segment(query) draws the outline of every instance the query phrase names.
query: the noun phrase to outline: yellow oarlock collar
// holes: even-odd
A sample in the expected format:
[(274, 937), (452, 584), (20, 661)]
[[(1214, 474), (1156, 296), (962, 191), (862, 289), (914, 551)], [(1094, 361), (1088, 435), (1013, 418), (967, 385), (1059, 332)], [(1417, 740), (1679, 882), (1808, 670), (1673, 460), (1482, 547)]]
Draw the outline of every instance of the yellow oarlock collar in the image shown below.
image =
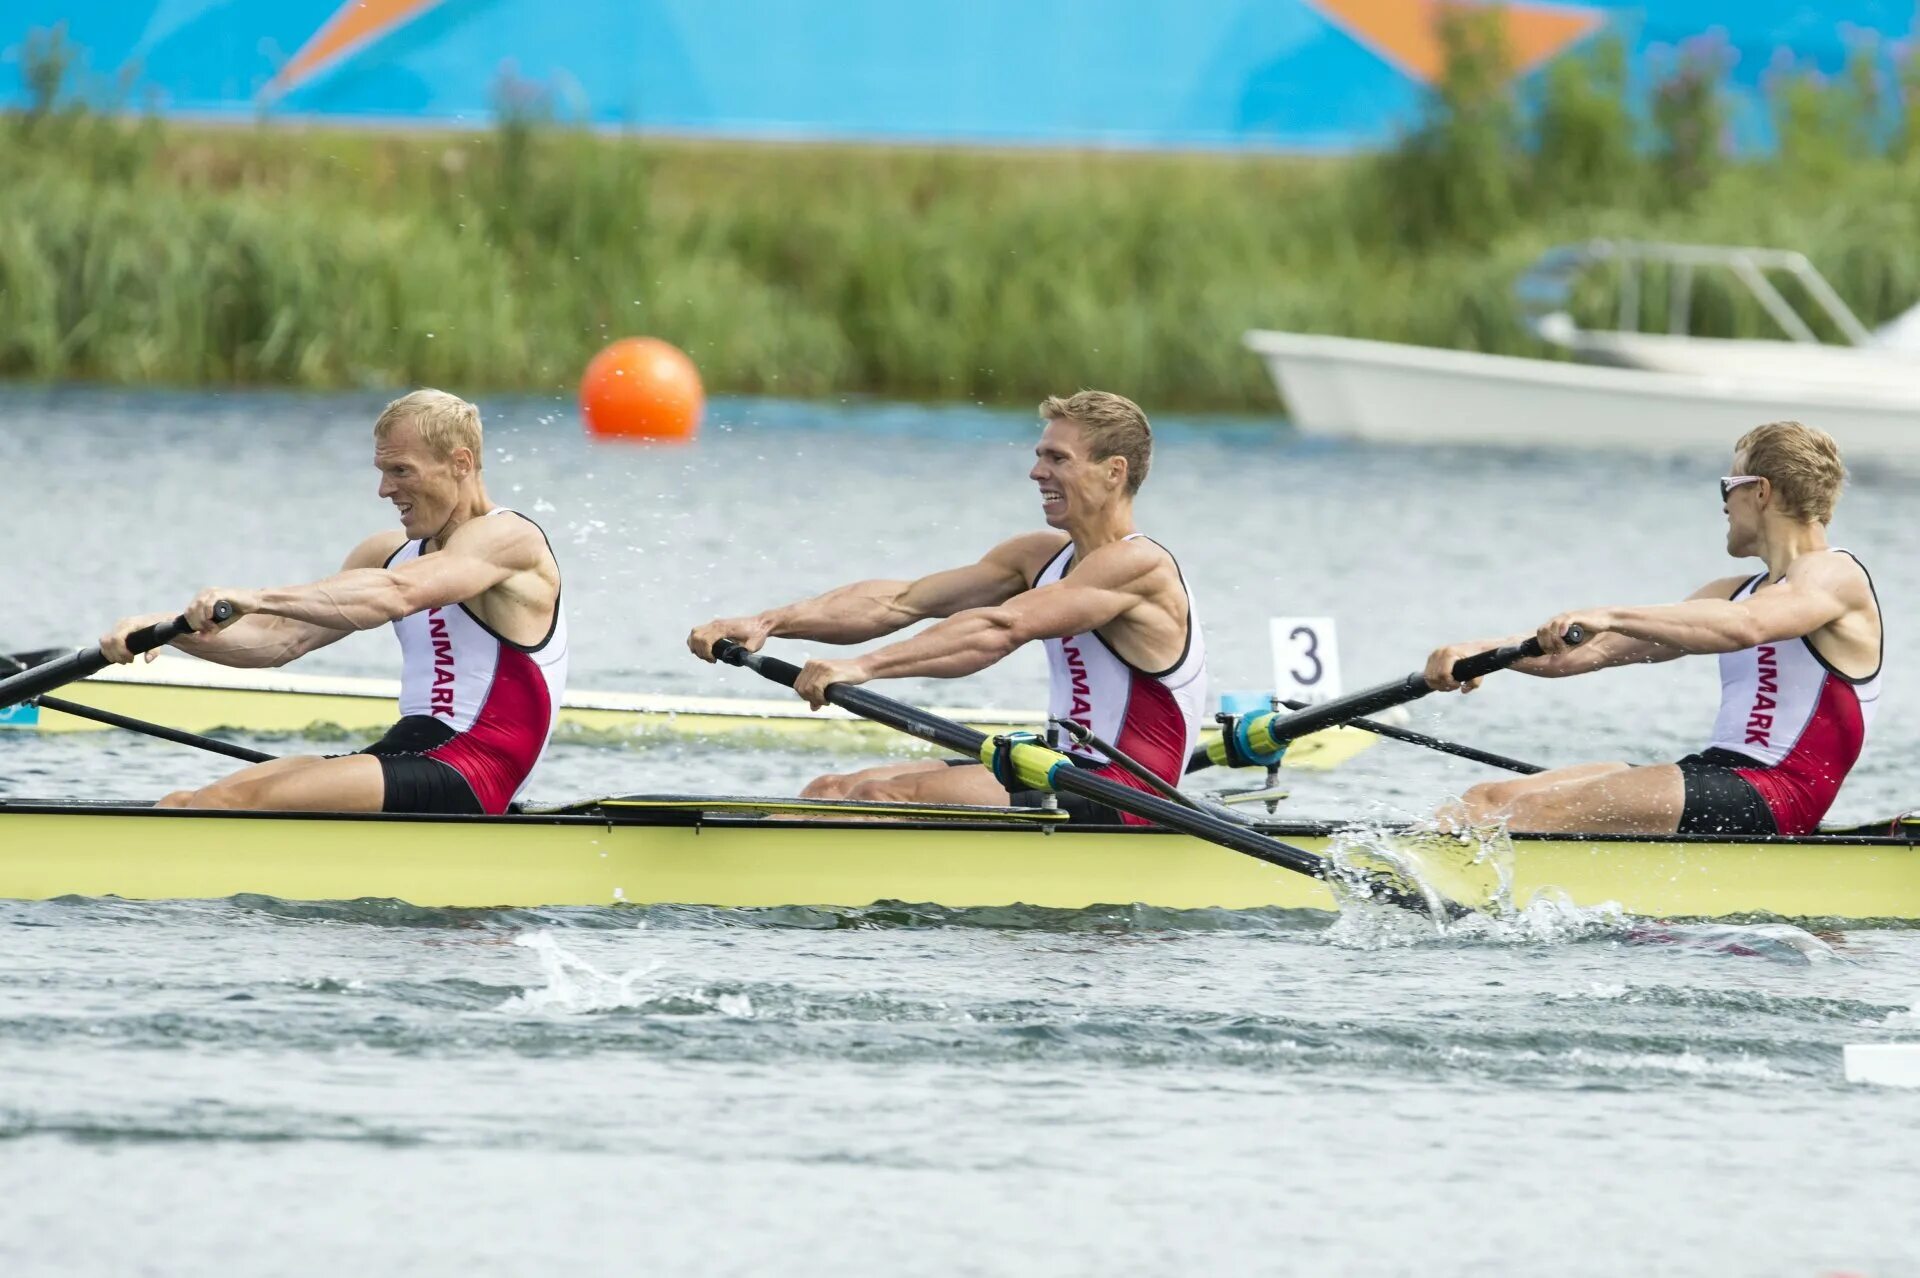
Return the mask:
[(1278, 766), (1290, 742), (1276, 739), (1270, 733), (1271, 726), (1284, 716), (1270, 710), (1238, 716), (1223, 732), (1220, 737), (1207, 743), (1206, 750), (1210, 763), (1220, 767)]
[(1043, 744), (1037, 734), (1028, 731), (995, 735), (983, 741), (978, 758), (1009, 791), (1022, 790), (1054, 791), (1053, 778), (1057, 768), (1074, 766), (1068, 756)]

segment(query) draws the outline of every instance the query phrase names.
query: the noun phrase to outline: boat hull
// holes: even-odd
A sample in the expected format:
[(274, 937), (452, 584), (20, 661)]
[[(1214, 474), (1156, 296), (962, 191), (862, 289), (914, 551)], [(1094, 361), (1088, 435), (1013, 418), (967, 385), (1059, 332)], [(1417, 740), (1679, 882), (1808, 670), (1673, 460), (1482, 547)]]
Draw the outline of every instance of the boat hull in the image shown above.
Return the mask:
[(1304, 433), (1391, 442), (1633, 450), (1664, 455), (1725, 450), (1742, 432), (1763, 421), (1793, 418), (1819, 425), (1834, 436), (1848, 456), (1893, 460), (1920, 460), (1920, 384), (1905, 392), (1869, 387), (1854, 392), (1787, 381), (1611, 368), (1315, 335), (1257, 331), (1246, 334), (1245, 344), (1264, 359), (1294, 423)]
[[(579, 813), (481, 818), (173, 812), (141, 807), (0, 803), (0, 899), (44, 899), (69, 895), (198, 900), (252, 894), (299, 900), (391, 898), (426, 906), (508, 907), (675, 903), (726, 907), (861, 906), (885, 899), (968, 907), (1020, 904), (1066, 908), (1135, 903), (1171, 908), (1334, 908), (1327, 886), (1195, 839), (1155, 830), (1043, 828), (1001, 814), (976, 820), (843, 820), (713, 813), (678, 801), (635, 801)], [(1854, 837), (1729, 841), (1583, 837), (1514, 839), (1511, 899), (1519, 905), (1546, 891), (1585, 907), (1615, 904), (1637, 915), (1700, 917), (1759, 914), (1803, 917), (1920, 919), (1920, 849), (1902, 839)], [(1270, 828), (1291, 843), (1324, 854), (1334, 832), (1324, 825), (1290, 824)], [(1423, 855), (1451, 896), (1455, 869)]]

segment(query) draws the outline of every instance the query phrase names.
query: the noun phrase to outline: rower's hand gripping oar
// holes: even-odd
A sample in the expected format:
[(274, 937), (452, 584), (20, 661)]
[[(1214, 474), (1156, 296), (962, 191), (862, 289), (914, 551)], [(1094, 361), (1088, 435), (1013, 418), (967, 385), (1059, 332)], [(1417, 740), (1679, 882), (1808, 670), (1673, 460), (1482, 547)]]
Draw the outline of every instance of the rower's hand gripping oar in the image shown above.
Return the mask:
[[(7, 708), (103, 670), (113, 662), (96, 646), (83, 649), (0, 681), (0, 709)], [(154, 624), (132, 632), (127, 638), (128, 650), (138, 656), (194, 632), (184, 613), (169, 621)], [(212, 613), (214, 621), (223, 623), (234, 616), (232, 604), (222, 599), (215, 606)]]
[[(1009, 734), (991, 738), (975, 730), (855, 685), (834, 684), (825, 689), (825, 700), (855, 714), (982, 762), (1000, 776), (1009, 771), (1020, 787), (1076, 794), (1164, 827), (1223, 846), (1275, 866), (1330, 883), (1351, 880), (1325, 857), (1200, 810), (1186, 807), (1077, 767), (1068, 757), (1041, 744), (1029, 734)], [(763, 653), (753, 653), (724, 639), (713, 646), (716, 660), (750, 669), (776, 683), (792, 688), (801, 668)], [(1426, 896), (1377, 874), (1364, 880), (1374, 899), (1424, 914), (1433, 909)], [(1442, 903), (1449, 914), (1464, 912), (1464, 907)]]
[[(1241, 716), (1230, 734), (1196, 752), (1188, 767), (1191, 772), (1205, 753), (1207, 763), (1230, 766), (1274, 766), (1290, 741), (1425, 697), (1434, 691), (1421, 671), (1288, 714), (1266, 713)], [(1451, 671), (1455, 680), (1463, 684), (1544, 654), (1536, 637), (1483, 652), (1458, 660)], [(1413, 741), (1520, 772), (1538, 772), (1534, 765), (1455, 747), (1432, 737)], [(1573, 626), (1564, 636), (1569, 645), (1579, 645), (1588, 636), (1580, 626)], [(1376, 732), (1387, 725), (1366, 725)], [(1406, 738), (1417, 738), (1421, 734), (1406, 734)]]

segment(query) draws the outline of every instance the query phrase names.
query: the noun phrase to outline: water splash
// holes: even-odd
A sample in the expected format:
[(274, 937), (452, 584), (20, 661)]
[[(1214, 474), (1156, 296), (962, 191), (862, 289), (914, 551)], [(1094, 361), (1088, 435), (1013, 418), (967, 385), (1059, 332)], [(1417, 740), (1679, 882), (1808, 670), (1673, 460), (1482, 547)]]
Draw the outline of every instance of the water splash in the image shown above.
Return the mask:
[(730, 1019), (752, 1019), (758, 1014), (751, 998), (745, 991), (724, 989), (678, 991), (656, 979), (664, 964), (656, 960), (618, 975), (608, 974), (565, 948), (551, 934), (541, 931), (514, 936), (514, 944), (536, 951), (546, 983), (507, 998), (497, 1009), (502, 1012), (573, 1015), (617, 1011), (678, 1015), (715, 1013)]
[[(1335, 889), (1341, 912), (1326, 934), (1330, 943), (1351, 948), (1374, 949), (1443, 942), (1507, 945), (1562, 944), (1606, 938), (1630, 945), (1666, 945), (1703, 954), (1805, 964), (1847, 960), (1833, 945), (1804, 928), (1783, 922), (1716, 922), (1672, 923), (1637, 918), (1614, 901), (1583, 907), (1557, 888), (1538, 888), (1523, 905), (1513, 904), (1514, 848), (1507, 828), (1497, 824), (1450, 832), (1418, 825), (1408, 827), (1355, 826), (1339, 831), (1330, 842), (1328, 855), (1342, 875)], [(1383, 878), (1430, 903), (1428, 917), (1374, 899), (1368, 885)], [(1471, 911), (1449, 918), (1448, 901)]]
[[(1325, 933), (1331, 944), (1352, 948), (1373, 949), (1443, 942), (1510, 944), (1564, 943), (1620, 934), (1632, 920), (1615, 902), (1584, 908), (1559, 891), (1541, 890), (1518, 908), (1513, 904), (1514, 850), (1506, 828), (1494, 825), (1444, 832), (1434, 827), (1352, 826), (1335, 833), (1327, 853), (1341, 875), (1334, 888), (1341, 914)], [(1374, 900), (1368, 884), (1384, 877), (1431, 904), (1427, 917)], [(1471, 912), (1450, 919), (1447, 902), (1467, 906)]]
[(514, 944), (533, 950), (540, 960), (545, 986), (530, 988), (503, 1001), (498, 1010), (511, 1013), (581, 1014), (634, 1008), (655, 1000), (660, 991), (650, 982), (663, 965), (658, 960), (615, 976), (602, 971), (566, 949), (547, 932), (531, 932), (514, 937)]
[(1912, 1007), (1904, 1011), (1893, 1011), (1877, 1022), (1860, 1022), (1864, 1026), (1879, 1028), (1920, 1029), (1920, 1000), (1916, 1000)]

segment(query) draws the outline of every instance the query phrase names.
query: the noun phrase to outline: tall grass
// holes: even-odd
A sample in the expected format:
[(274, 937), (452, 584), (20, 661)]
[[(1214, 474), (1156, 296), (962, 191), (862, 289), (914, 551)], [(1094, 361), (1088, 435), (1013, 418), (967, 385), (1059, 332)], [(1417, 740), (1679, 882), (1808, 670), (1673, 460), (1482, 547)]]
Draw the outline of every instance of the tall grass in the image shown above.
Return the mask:
[[(617, 335), (651, 332), (689, 349), (713, 390), (816, 395), (844, 392), (1011, 401), (1090, 384), (1124, 389), (1153, 407), (1270, 408), (1273, 392), (1237, 338), (1246, 327), (1290, 328), (1501, 351), (1531, 350), (1508, 301), (1511, 279), (1547, 244), (1599, 234), (1803, 247), (1869, 321), (1919, 298), (1920, 156), (1914, 155), (1913, 70), (1893, 78), (1778, 76), (1779, 155), (1733, 164), (1724, 153), (1719, 53), (1708, 45), (1678, 55), (1645, 105), (1630, 102), (1623, 50), (1608, 43), (1556, 64), (1516, 96), (1496, 25), (1448, 10), (1449, 71), (1423, 124), (1387, 154), (1350, 160), (674, 144), (605, 137), (556, 125), (536, 88), (503, 83), (499, 126), (485, 134), (193, 129), (86, 107), (73, 86), (74, 51), (52, 36), (38, 50), (31, 108), (0, 120), (0, 375), (129, 383), (568, 389), (593, 350)], [(1701, 282), (1693, 321), (1706, 332), (1768, 332), (1764, 315)]]

